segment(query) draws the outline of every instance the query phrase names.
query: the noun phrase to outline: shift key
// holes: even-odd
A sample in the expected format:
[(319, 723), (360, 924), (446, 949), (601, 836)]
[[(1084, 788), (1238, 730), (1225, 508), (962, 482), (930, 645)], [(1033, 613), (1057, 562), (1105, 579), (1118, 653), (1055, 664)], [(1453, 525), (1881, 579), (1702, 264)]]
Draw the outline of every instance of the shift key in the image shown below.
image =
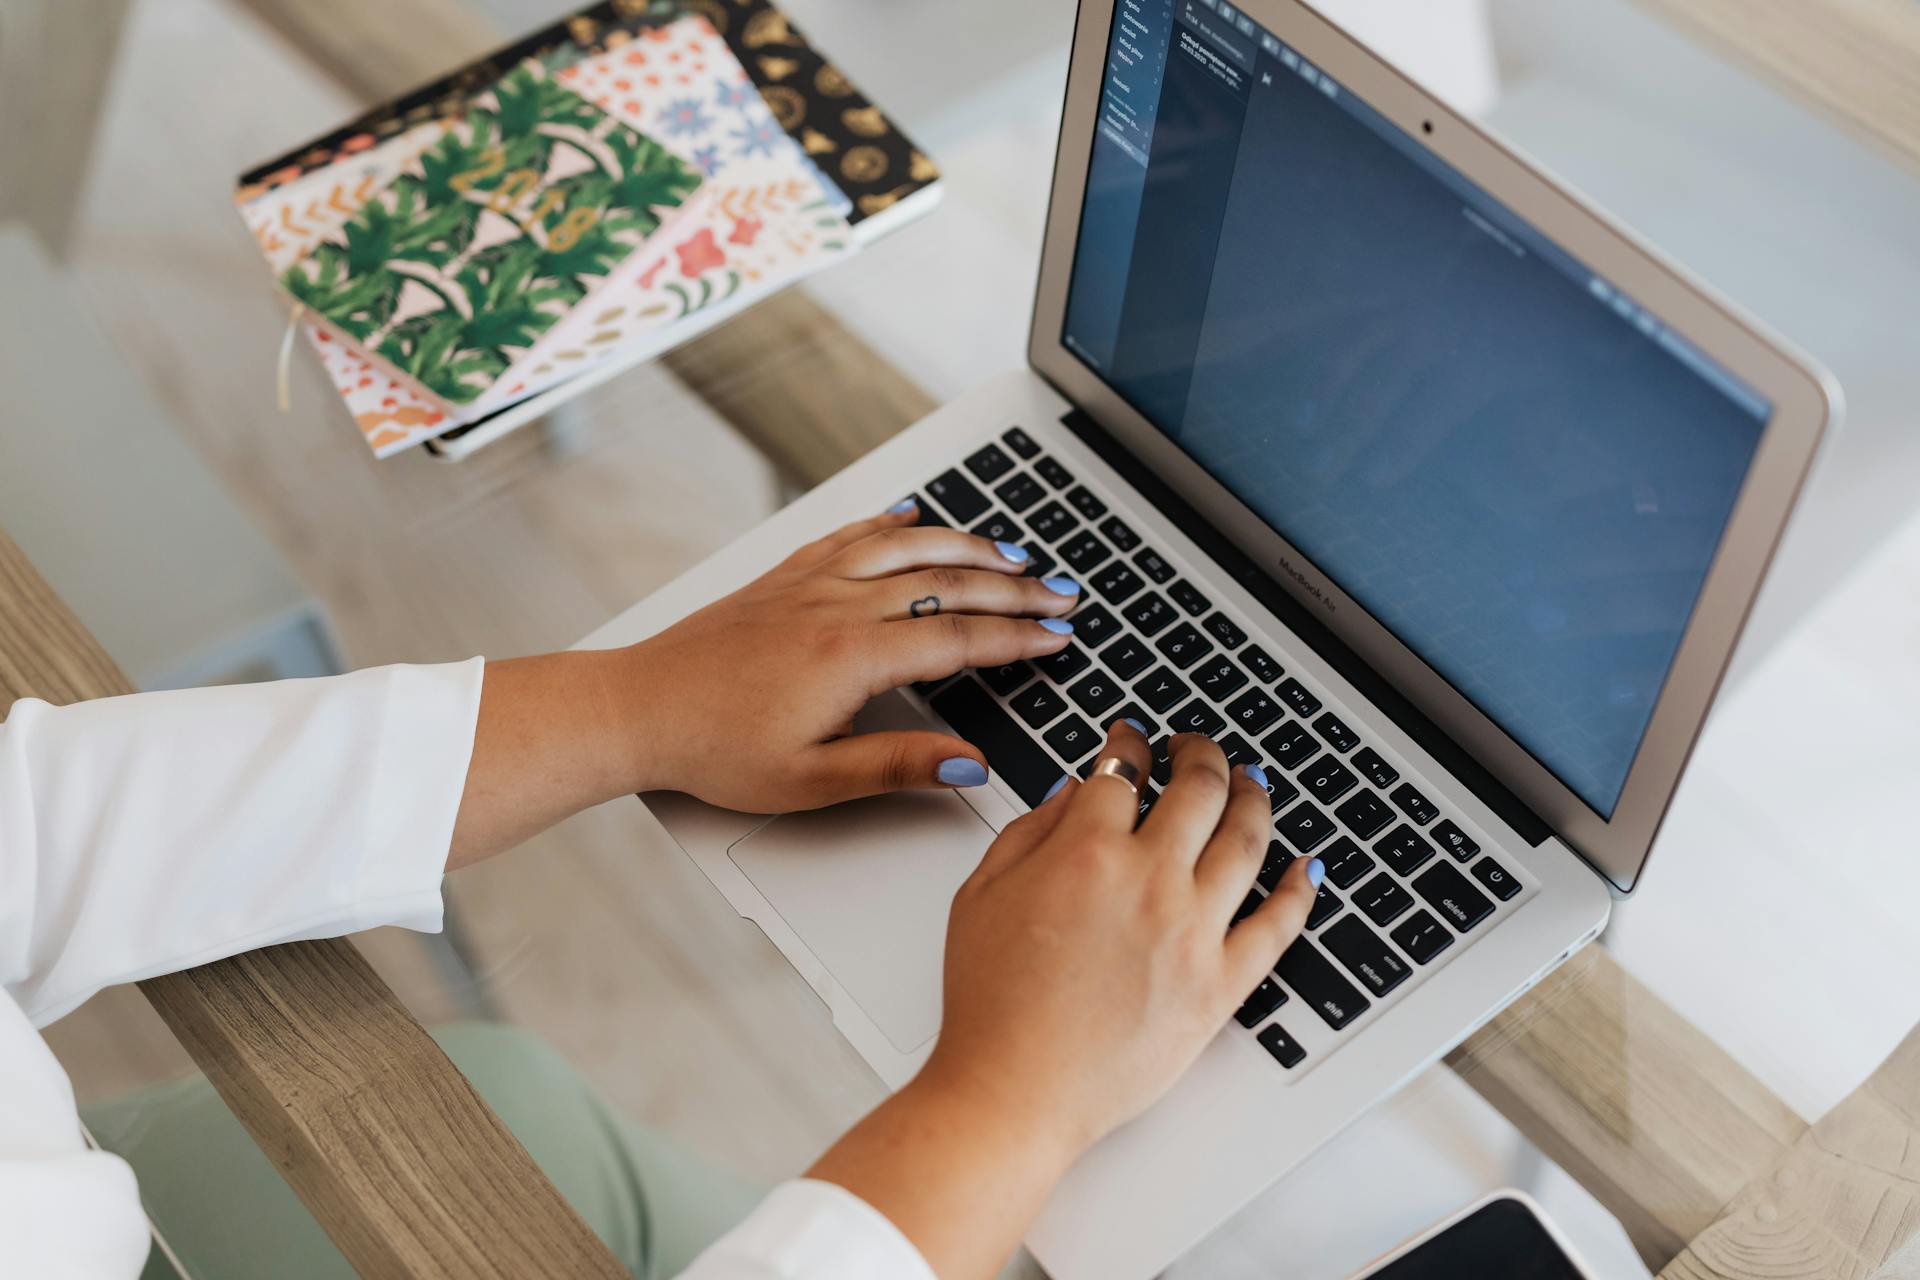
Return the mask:
[(1334, 1030), (1340, 1030), (1368, 1009), (1369, 1003), (1306, 938), (1300, 938), (1284, 953), (1275, 969), (1279, 977)]

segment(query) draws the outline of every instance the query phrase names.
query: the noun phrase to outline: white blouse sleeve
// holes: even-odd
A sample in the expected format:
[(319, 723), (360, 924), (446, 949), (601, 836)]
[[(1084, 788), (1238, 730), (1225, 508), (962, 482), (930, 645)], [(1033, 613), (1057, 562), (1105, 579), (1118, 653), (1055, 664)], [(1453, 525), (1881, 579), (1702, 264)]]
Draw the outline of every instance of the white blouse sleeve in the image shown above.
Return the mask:
[(916, 1248), (889, 1219), (854, 1194), (837, 1185), (810, 1179), (790, 1182), (777, 1187), (737, 1228), (703, 1252), (681, 1276), (679, 1280), (937, 1280), (934, 1273)]
[(35, 700), (20, 700), (0, 729), (0, 982), (38, 1026), (53, 1021), (103, 987), (184, 968), (269, 944), (348, 933), (390, 923), (433, 931), (441, 920), (440, 883), (472, 748), (484, 664), (476, 659), (448, 666), (379, 668), (333, 678), (134, 695), (55, 708)]

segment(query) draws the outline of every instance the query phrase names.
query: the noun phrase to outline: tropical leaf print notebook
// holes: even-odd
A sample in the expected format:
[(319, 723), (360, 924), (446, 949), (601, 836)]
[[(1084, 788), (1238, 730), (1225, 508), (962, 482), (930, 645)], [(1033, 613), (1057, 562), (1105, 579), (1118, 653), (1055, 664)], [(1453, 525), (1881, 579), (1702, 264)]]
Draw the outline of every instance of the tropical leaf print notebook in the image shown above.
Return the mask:
[(702, 176), (677, 155), (549, 78), (536, 66), (521, 66), (469, 103), (464, 114), (348, 219), (282, 272), (286, 291), (355, 344), (451, 404), (482, 409), (524, 361), (536, 360), (539, 343), (557, 323), (596, 294), (664, 225), (686, 215)]

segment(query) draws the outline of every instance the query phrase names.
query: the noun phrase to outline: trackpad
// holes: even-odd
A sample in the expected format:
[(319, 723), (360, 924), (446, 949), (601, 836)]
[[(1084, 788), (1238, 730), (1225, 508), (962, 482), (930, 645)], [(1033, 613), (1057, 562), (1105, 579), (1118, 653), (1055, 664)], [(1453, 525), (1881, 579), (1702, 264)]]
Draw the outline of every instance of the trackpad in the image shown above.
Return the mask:
[(944, 938), (952, 895), (978, 863), (995, 832), (966, 802), (950, 792), (902, 793), (841, 805), (826, 810), (781, 816), (734, 844), (728, 855), (900, 1053), (910, 1053), (936, 1034), (940, 1019)]

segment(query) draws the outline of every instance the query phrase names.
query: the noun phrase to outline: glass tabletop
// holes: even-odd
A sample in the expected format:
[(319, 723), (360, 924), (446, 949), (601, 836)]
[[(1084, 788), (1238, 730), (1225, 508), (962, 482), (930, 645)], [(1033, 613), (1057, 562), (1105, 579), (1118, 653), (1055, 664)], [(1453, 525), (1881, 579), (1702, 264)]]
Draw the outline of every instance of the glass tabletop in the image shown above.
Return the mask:
[[(35, 406), (86, 405), (71, 425), (0, 445), (0, 518), (138, 682), (152, 687), (563, 649), (789, 501), (795, 480), (730, 419), (733, 405), (798, 389), (870, 396), (882, 369), (904, 417), (1023, 363), (1074, 6), (986, 0), (957, 9), (916, 0), (786, 0), (788, 13), (942, 168), (940, 206), (716, 334), (698, 394), (664, 362), (637, 366), (456, 464), (413, 452), (375, 461), (313, 360), (291, 361), (288, 410), (274, 404), (285, 309), (230, 201), (236, 173), (349, 117), (364, 104), (248, 6), (213, 0), (132, 5), (101, 83), (89, 181), (57, 253), (2, 225), (0, 244), (32, 289), (8, 291), (62, 335)], [(1919, 434), (1908, 430), (1920, 383), (1910, 356), (1920, 289), (1920, 181), (1626, 1), (1329, 3), (1322, 6), (1824, 360), (1848, 388), (1853, 418), (1815, 481), (1656, 850), (1643, 890), (1615, 911), (1609, 954), (1805, 1119), (1823, 1114), (1866, 1076), (1920, 1017), (1920, 995), (1887, 978), (1920, 964), (1905, 908), (1920, 880), (1900, 812), (1920, 750), (1920, 697), (1909, 639), (1919, 632)], [(381, 931), (357, 941), (423, 1023), (506, 1022), (550, 1044), (617, 1109), (754, 1183), (792, 1176), (882, 1094), (805, 982), (712, 888), (637, 801), (583, 813), (510, 855), (452, 877), (444, 937)], [(1608, 1213), (1456, 1075), (1438, 1066), (1244, 1211), (1174, 1270), (1183, 1276), (1338, 1275), (1495, 1184), (1532, 1187), (1607, 1275), (1646, 1272)], [(86, 1102), (187, 1071), (186, 1058), (130, 989), (104, 995), (50, 1035)], [(551, 0), (472, 0), (500, 32), (530, 29), (567, 12)], [(155, 565), (204, 564), (203, 580), (158, 603), (129, 587)]]

